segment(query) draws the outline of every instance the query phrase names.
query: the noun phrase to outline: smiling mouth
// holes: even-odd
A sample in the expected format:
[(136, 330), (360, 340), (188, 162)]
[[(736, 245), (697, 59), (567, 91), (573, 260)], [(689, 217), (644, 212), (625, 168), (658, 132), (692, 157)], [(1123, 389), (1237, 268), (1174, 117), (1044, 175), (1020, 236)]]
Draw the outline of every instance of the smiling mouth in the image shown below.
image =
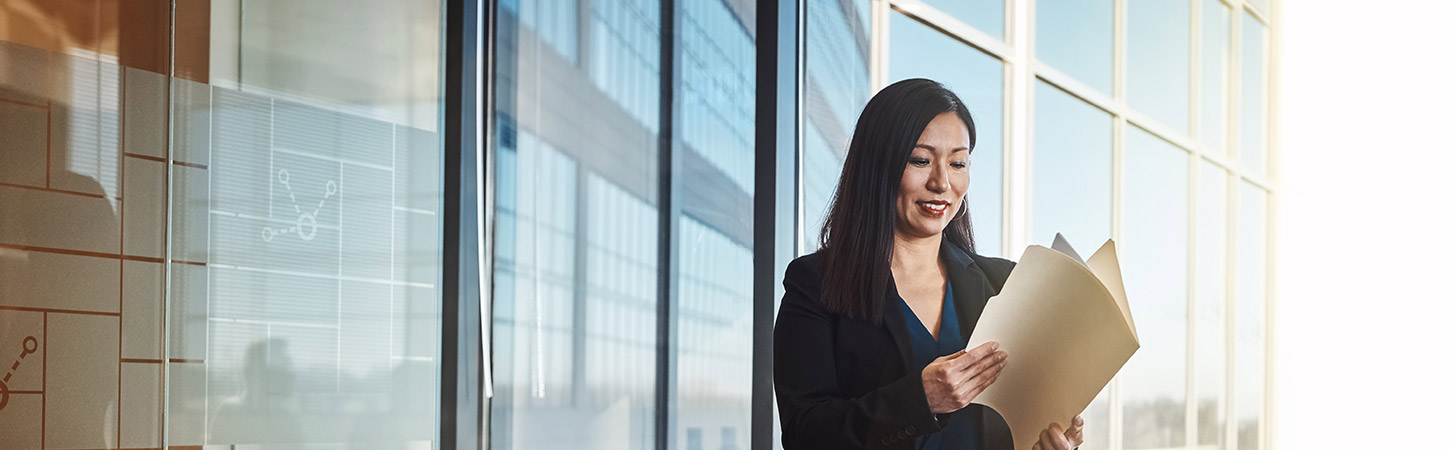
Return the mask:
[(942, 201), (918, 201), (916, 203), (921, 210), (926, 214), (930, 216), (937, 217), (943, 216), (950, 205), (950, 202)]

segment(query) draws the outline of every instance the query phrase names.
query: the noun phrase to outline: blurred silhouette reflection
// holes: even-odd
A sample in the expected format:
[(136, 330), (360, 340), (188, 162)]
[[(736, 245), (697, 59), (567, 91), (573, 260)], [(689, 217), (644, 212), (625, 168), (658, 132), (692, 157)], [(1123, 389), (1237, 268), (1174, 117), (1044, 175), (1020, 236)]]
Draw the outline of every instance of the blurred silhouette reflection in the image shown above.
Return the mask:
[(224, 401), (215, 411), (209, 425), (209, 442), (233, 444), (258, 443), (298, 443), (302, 437), (294, 415), (295, 406), (293, 388), (295, 375), (286, 340), (272, 338), (251, 343), (244, 354), (242, 364), (243, 371), (242, 388), (240, 394)]

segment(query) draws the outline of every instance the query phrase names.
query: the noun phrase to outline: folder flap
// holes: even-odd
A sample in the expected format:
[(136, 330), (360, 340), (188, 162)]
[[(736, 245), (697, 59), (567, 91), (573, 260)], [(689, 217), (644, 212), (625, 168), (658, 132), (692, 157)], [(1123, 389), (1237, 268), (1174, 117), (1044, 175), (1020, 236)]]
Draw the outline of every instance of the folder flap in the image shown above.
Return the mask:
[(1109, 239), (1087, 260), (1086, 265), (1110, 293), (1118, 305), (1135, 341), (1138, 341), (1138, 333), (1127, 301), (1120, 268), (1117, 256), (1115, 242)]

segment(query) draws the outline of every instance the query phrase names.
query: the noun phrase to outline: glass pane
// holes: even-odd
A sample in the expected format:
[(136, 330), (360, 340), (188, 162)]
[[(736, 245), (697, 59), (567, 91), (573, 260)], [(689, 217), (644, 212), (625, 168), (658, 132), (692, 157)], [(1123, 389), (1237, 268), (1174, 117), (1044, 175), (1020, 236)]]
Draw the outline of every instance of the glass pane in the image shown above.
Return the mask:
[(1186, 0), (1129, 0), (1126, 4), (1126, 50), (1125, 97), (1130, 106), (1185, 134), (1189, 124), (1190, 2)]
[(857, 8), (817, 7), (805, 8), (807, 33), (804, 38), (805, 52), (804, 121), (802, 159), (802, 219), (805, 252), (812, 252), (819, 246), (819, 233), (839, 179), (841, 167), (856, 120), (871, 94), (868, 51), (870, 38), (869, 17), (869, 0), (851, 0)]
[(545, 44), (556, 56), (564, 59), (568, 63), (576, 63), (578, 56), (578, 7), (577, 0), (534, 1), (526, 0), (499, 0), (499, 7), (516, 17), (521, 27), (533, 30), (534, 36)]
[[(491, 404), (490, 447), (501, 449), (566, 448), (612, 448), (641, 450), (654, 447), (659, 263), (658, 166), (660, 4), (649, 0), (594, 1), (583, 11), (573, 1), (551, 6), (500, 8), (496, 43), (497, 141), (494, 177), (496, 204), (493, 341), (495, 394)], [(554, 25), (576, 11), (589, 31), (577, 47), (579, 64), (572, 64), (550, 40)]]
[(1222, 448), (1226, 406), (1227, 361), (1226, 356), (1227, 324), (1225, 315), (1228, 217), (1227, 192), (1227, 174), (1222, 168), (1202, 161), (1199, 172), (1196, 254), (1195, 322), (1196, 326), (1194, 357), (1195, 371), (1195, 387), (1198, 399), (1198, 444), (1210, 448)]
[(1263, 13), (1265, 17), (1269, 17), (1271, 12), (1269, 8), (1271, 7), (1271, 0), (1247, 0), (1250, 4), (1254, 6), (1257, 10)]
[(1187, 367), (1188, 205), (1188, 153), (1134, 126), (1129, 126), (1126, 135), (1124, 162), (1121, 258), (1125, 288), (1134, 301), (1132, 310), (1142, 346), (1120, 373), (1120, 396), (1123, 407), (1123, 439), (1125, 449), (1147, 449), (1183, 446), (1185, 439)]
[(1253, 450), (1258, 448), (1261, 413), (1263, 405), (1265, 369), (1264, 320), (1267, 262), (1266, 245), (1267, 196), (1266, 191), (1243, 181), (1240, 185), (1238, 236), (1238, 292), (1234, 307), (1235, 315), (1235, 420), (1237, 425), (1238, 449)]
[(1031, 242), (1050, 246), (1056, 233), (1061, 233), (1077, 248), (1090, 253), (1111, 236), (1110, 223), (1112, 184), (1112, 119), (1108, 114), (1042, 81), (1036, 83), (1033, 134), (1031, 218)]
[(1036, 53), (1039, 60), (1091, 87), (1107, 94), (1113, 93), (1113, 0), (1038, 0), (1036, 4)]
[[(0, 345), (44, 352), (19, 362), (0, 384), (7, 394), (0, 448), (124, 448), (269, 446), (299, 448), (431, 448), (436, 428), (440, 174), (438, 128), (441, 6), (438, 1), (321, 0), (310, 2), (254, 2), (214, 8), (207, 2), (121, 2), (77, 8), (74, 2), (35, 2), (21, 9), (0, 6), (0, 101), (0, 289)], [(347, 9), (346, 21), (330, 13)]]
[(1227, 139), (1228, 107), (1229, 58), (1232, 10), (1219, 1), (1203, 1), (1202, 6), (1201, 23), (1200, 84), (1200, 138), (1209, 152), (1222, 153)]
[(989, 35), (1004, 40), (1005, 6), (1005, 0), (926, 0), (925, 3)]
[(1084, 442), (1080, 450), (1107, 450), (1110, 437), (1110, 392), (1112, 384), (1110, 384), (1100, 392), (1080, 415), (1084, 420)]
[(677, 165), (674, 202), (681, 206), (677, 229), (679, 248), (677, 314), (672, 348), (676, 391), (673, 418), (679, 431), (671, 449), (736, 449), (748, 447), (752, 380), (752, 265), (755, 105), (755, 44), (747, 20), (754, 15), (754, 2), (686, 1), (679, 5), (679, 110), (677, 126), (685, 147), (674, 151)]
[(1000, 255), (1003, 237), (1001, 229), (1003, 201), (1003, 97), (1004, 79), (1002, 62), (899, 13), (893, 13), (891, 17), (890, 77), (891, 82), (912, 78), (928, 78), (942, 83), (958, 94), (970, 109), (978, 133), (976, 145), (971, 154), (970, 181), (968, 200), (978, 254)]
[(1240, 122), (1239, 157), (1250, 170), (1260, 172), (1265, 170), (1267, 138), (1266, 130), (1267, 110), (1266, 82), (1267, 78), (1267, 29), (1251, 15), (1245, 13), (1241, 16), (1242, 30), (1240, 53)]

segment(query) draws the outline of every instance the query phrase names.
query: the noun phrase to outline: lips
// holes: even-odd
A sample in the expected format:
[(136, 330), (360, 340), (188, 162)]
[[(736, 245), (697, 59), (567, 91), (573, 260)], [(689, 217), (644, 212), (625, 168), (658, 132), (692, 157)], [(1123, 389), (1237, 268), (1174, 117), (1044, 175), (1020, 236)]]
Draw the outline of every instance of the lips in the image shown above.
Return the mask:
[(930, 201), (917, 201), (916, 204), (921, 212), (926, 215), (932, 217), (943, 217), (950, 205), (950, 201), (938, 200), (934, 200)]

